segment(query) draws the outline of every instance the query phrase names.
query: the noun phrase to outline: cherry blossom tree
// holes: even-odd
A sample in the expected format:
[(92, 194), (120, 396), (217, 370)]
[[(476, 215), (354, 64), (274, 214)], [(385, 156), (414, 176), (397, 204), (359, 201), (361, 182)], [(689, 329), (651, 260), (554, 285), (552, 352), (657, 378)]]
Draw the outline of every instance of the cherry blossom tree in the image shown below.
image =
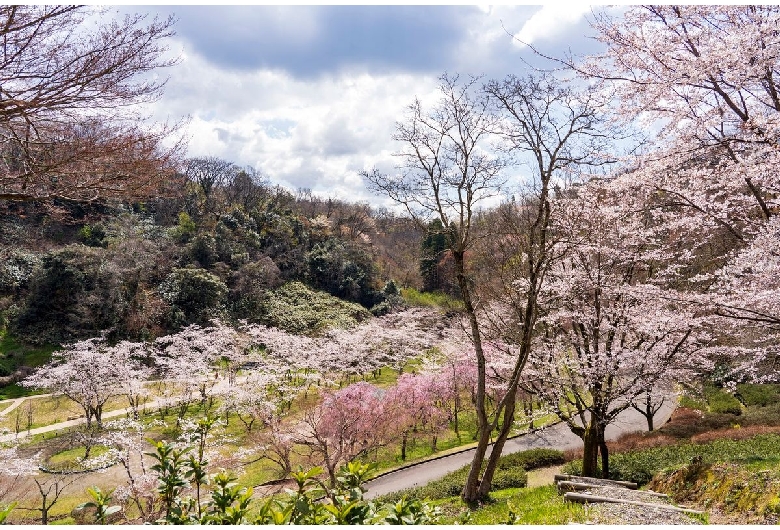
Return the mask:
[(4, 447), (0, 449), (0, 502), (16, 501), (15, 495), (18, 491), (19, 484), (24, 477), (35, 475), (39, 472), (38, 466), (41, 460), (41, 455), (37, 454), (27, 455), (16, 446)]
[(456, 435), (460, 438), (460, 414), (476, 399), (476, 364), (470, 349), (469, 337), (464, 337), (466, 344), (449, 341), (439, 346), (441, 357), (424, 364), (421, 373), (431, 375), (431, 391), (439, 402), (449, 407), (448, 414), (452, 419), (452, 425)]
[[(172, 399), (178, 403), (180, 417), (184, 416), (189, 405), (197, 393), (202, 404), (213, 398), (220, 370), (224, 371), (229, 384), (234, 381), (236, 371), (242, 362), (249, 360), (246, 353), (248, 348), (247, 338), (243, 337), (237, 330), (218, 321), (214, 321), (212, 326), (204, 328), (197, 325), (191, 325), (176, 334), (169, 335), (155, 339), (154, 346), (157, 351), (155, 359), (162, 376), (164, 385), (170, 390)], [(175, 383), (175, 388), (169, 383)]]
[(700, 282), (695, 286), (707, 293), (695, 301), (715, 315), (714, 324), (726, 331), (714, 355), (735, 357), (737, 377), (768, 377), (776, 353), (771, 346), (778, 314), (771, 301), (780, 299), (771, 271), (777, 269), (777, 214), (780, 209), (780, 180), (777, 175), (780, 104), (778, 80), (780, 49), (776, 28), (780, 18), (778, 6), (647, 6), (630, 8), (619, 18), (598, 14), (593, 24), (607, 51), (572, 66), (591, 79), (597, 79), (617, 95), (622, 120), (639, 120), (659, 130), (656, 138), (628, 176), (622, 179), (626, 197), (653, 212), (658, 236), (667, 238), (668, 248), (678, 254), (677, 266), (669, 272)]
[(394, 386), (389, 389), (384, 397), (384, 413), (393, 429), (397, 432), (401, 439), (401, 459), (405, 462), (409, 437), (415, 433), (429, 433), (432, 437), (432, 450), (435, 451), (435, 444), (437, 435), (448, 422), (449, 418), (446, 410), (438, 405), (436, 392), (436, 374), (413, 374), (405, 373), (400, 376)]
[(129, 389), (130, 395), (137, 396), (137, 388), (133, 382), (144, 375), (144, 370), (133, 356), (133, 352), (137, 351), (138, 345), (125, 342), (113, 347), (109, 346), (103, 339), (91, 339), (73, 344), (69, 348), (54, 353), (50, 362), (38, 369), (21, 383), (25, 386), (44, 389), (64, 395), (79, 405), (84, 411), (87, 429), (91, 428), (94, 421), (99, 429), (102, 425), (103, 407), (110, 398), (121, 394)]
[(277, 417), (271, 417), (270, 422), (263, 431), (258, 434), (256, 438), (257, 447), (261, 454), (260, 458), (266, 458), (278, 466), (281, 472), (282, 478), (287, 477), (291, 472), (293, 468), (292, 463), (296, 441), (298, 437), (296, 430), (296, 426), (282, 421)]
[(679, 365), (696, 366), (696, 356), (709, 339), (691, 307), (675, 302), (677, 295), (653, 284), (654, 260), (660, 255), (645, 239), (641, 217), (624, 211), (622, 203), (612, 201), (605, 187), (591, 185), (579, 191), (574, 199), (560, 201), (567, 214), (558, 216), (555, 229), (564, 234), (569, 247), (564, 258), (553, 265), (542, 293), (548, 311), (539, 319), (544, 333), (538, 337), (539, 351), (530, 359), (526, 377), (527, 385), (535, 394), (543, 398), (552, 409), (584, 443), (583, 472), (584, 476), (595, 476), (600, 451), (602, 474), (609, 476), (608, 451), (604, 436), (605, 427), (642, 395), (649, 393), (672, 374), (681, 378), (684, 370)]
[(270, 425), (273, 420), (280, 412), (281, 403), (290, 399), (288, 398), (279, 399), (279, 395), (284, 396), (280, 389), (283, 385), (280, 376), (276, 374), (253, 371), (251, 374), (232, 385), (223, 387), (218, 393), (223, 402), (218, 409), (227, 417), (231, 414), (236, 416), (246, 428), (247, 434), (251, 433), (257, 421), (263, 425)]
[(326, 394), (318, 406), (304, 413), (297, 441), (308, 448), (310, 457), (323, 465), (329, 476), (331, 485), (336, 485), (336, 472), (340, 466), (386, 442), (388, 417), (385, 413), (381, 391), (373, 385), (363, 382), (358, 382), (337, 391)]
[(144, 426), (135, 420), (123, 419), (105, 423), (106, 430), (100, 438), (100, 443), (109, 448), (107, 458), (117, 461), (125, 471), (127, 482), (114, 490), (112, 498), (126, 506), (131, 505), (137, 509), (139, 518), (144, 522), (152, 522), (160, 516), (160, 510), (155, 508), (157, 493), (157, 476), (147, 467), (144, 455), (148, 450), (148, 443), (146, 443)]

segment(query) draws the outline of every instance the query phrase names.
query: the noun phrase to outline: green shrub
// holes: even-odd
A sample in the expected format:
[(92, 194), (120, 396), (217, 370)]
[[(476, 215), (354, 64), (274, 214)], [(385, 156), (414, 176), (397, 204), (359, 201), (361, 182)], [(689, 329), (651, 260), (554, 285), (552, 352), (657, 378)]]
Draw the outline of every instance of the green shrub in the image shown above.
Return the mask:
[(350, 328), (363, 321), (371, 318), (371, 314), (362, 306), (358, 304), (347, 302), (323, 292), (314, 291), (299, 282), (290, 282), (273, 291), (268, 291), (264, 294), (260, 303), (260, 319), (268, 325), (280, 328), (292, 333), (305, 334), (315, 333), (326, 328)]
[(29, 290), (17, 317), (11, 324), (10, 329), (27, 342), (35, 344), (60, 343), (79, 337), (96, 335), (99, 331), (114, 328), (122, 322), (126, 305), (123, 273), (111, 260), (110, 253), (101, 248), (86, 247), (80, 244), (73, 244), (47, 253), (43, 258), (41, 266), (36, 268), (29, 282)]
[(742, 426), (754, 425), (780, 425), (780, 403), (774, 403), (764, 406), (752, 406), (747, 408), (743, 413), (739, 421)]
[(688, 408), (696, 410), (705, 411), (707, 410), (707, 404), (692, 397), (686, 394), (685, 394), (680, 397), (679, 406), (681, 407)]
[(582, 472), (582, 459), (575, 459), (563, 465), (561, 469), (562, 474), (574, 475), (579, 476)]
[(563, 464), (566, 462), (564, 452), (552, 449), (538, 448), (505, 455), (499, 460), (498, 469), (505, 470), (516, 468), (521, 468), (527, 471), (544, 467)]
[(742, 405), (733, 395), (720, 389), (708, 389), (704, 392), (707, 398), (709, 411), (718, 414), (727, 414), (740, 415), (742, 412)]
[(82, 243), (88, 246), (105, 248), (108, 243), (106, 239), (106, 232), (104, 227), (100, 223), (93, 225), (85, 224), (79, 231), (78, 236)]
[[(178, 268), (167, 276), (158, 289), (162, 298), (182, 314), (185, 322), (174, 322), (175, 326), (195, 321), (203, 322), (215, 317), (224, 304), (228, 289), (224, 282), (218, 277), (203, 269)], [(180, 316), (173, 320), (181, 320)]]
[(506, 469), (498, 470), (491, 485), (491, 490), (496, 491), (511, 488), (519, 488), (527, 486), (527, 473), (524, 469), (518, 468), (514, 468), (510, 469)]
[(770, 404), (777, 403), (780, 399), (778, 393), (780, 389), (780, 385), (766, 384), (739, 384), (737, 387), (737, 392), (735, 396), (739, 398), (745, 406), (757, 406), (764, 407)]
[(345, 242), (337, 238), (331, 238), (313, 247), (306, 257), (307, 270), (306, 277), (309, 284), (340, 298), (359, 303), (366, 307), (371, 307), (381, 301), (381, 293), (377, 293), (374, 289), (374, 283), (376, 275), (376, 268), (369, 253), (361, 246)]
[(656, 471), (653, 467), (653, 463), (633, 458), (630, 456), (626, 458), (617, 458), (612, 462), (610, 462), (610, 478), (613, 480), (619, 480), (633, 482), (642, 485), (649, 483), (652, 479)]
[(194, 222), (187, 213), (182, 211), (178, 215), (178, 221), (177, 226), (171, 229), (171, 236), (180, 243), (186, 243), (196, 234), (196, 226)]

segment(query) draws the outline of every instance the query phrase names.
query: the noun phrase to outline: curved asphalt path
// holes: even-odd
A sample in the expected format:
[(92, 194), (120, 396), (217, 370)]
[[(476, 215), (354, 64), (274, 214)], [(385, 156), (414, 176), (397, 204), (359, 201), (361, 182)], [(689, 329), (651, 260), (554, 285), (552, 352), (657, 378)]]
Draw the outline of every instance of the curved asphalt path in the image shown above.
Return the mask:
[[(474, 448), (408, 466), (382, 475), (365, 483), (366, 489), (365, 498), (369, 499), (404, 489), (424, 485), (464, 466), (472, 461), (475, 450)], [(507, 440), (502, 453), (507, 454), (534, 448), (548, 448), (562, 450), (582, 448), (582, 440), (571, 432), (565, 423), (558, 423), (544, 429)], [(607, 427), (605, 434), (607, 440), (614, 440), (626, 433), (647, 430), (646, 418), (632, 408), (629, 408), (619, 415), (613, 423)], [(654, 423), (658, 426), (663, 425), (670, 417), (676, 405), (676, 396), (669, 396), (654, 417)]]

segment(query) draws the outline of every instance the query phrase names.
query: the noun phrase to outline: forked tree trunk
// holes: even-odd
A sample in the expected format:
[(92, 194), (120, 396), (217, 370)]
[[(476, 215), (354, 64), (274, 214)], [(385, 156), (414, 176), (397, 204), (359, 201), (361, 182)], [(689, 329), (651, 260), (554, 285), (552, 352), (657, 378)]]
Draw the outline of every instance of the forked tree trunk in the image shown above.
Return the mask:
[(490, 441), (492, 426), (489, 422), (485, 404), (485, 376), (486, 364), (481, 339), (481, 333), (471, 297), (471, 291), (465, 273), (463, 251), (453, 252), (456, 276), (460, 289), (466, 313), (469, 320), (477, 363), (477, 389), (475, 403), (477, 419), (477, 445), (470, 469), (462, 494), (463, 500), (468, 503), (474, 503), (481, 499), (480, 486), (484, 479), (481, 475), (481, 469)]
[[(486, 498), (490, 492), (495, 472), (497, 468), (498, 462), (502, 454), (504, 445), (510, 433), (514, 421), (515, 411), (515, 399), (508, 399), (506, 403), (501, 429), (492, 449), (491, 454), (485, 467), (480, 485), (479, 492), (480, 498)], [(514, 393), (514, 389), (509, 391)]]

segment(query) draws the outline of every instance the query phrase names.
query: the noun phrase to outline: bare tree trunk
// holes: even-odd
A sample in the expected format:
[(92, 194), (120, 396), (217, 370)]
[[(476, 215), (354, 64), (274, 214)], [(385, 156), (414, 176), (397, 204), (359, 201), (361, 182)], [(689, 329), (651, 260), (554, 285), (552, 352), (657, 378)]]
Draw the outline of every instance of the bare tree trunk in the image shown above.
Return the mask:
[(466, 313), (470, 324), (473, 343), (477, 361), (477, 388), (475, 404), (477, 419), (477, 446), (464, 489), (462, 495), (463, 500), (468, 503), (473, 503), (481, 499), (480, 484), (485, 479), (481, 475), (481, 467), (487, 451), (493, 426), (489, 421), (486, 405), (486, 363), (481, 340), (481, 332), (472, 300), (470, 287), (465, 274), (464, 261), (464, 251), (453, 252), (457, 280), (459, 285)]
[(489, 494), (491, 487), (493, 478), (506, 441), (513, 425), (515, 413), (515, 399), (507, 399), (502, 424), (497, 438), (494, 444), (489, 458), (485, 468), (479, 490), (479, 494), (481, 498), (485, 498)]

